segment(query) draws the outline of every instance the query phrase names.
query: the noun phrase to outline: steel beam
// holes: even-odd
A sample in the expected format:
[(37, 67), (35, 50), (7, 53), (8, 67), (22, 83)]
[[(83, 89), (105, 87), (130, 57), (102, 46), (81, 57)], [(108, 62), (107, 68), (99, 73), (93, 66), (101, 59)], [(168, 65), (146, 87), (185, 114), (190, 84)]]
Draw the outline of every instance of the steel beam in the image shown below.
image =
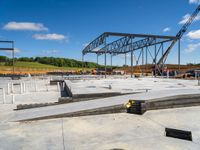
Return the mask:
[(103, 33), (107, 36), (129, 36), (142, 38), (147, 37), (159, 38), (166, 39), (172, 39), (172, 40), (176, 38), (175, 36), (164, 36), (158, 35), (144, 34), (137, 34), (123, 33), (109, 32), (108, 32)]
[[(111, 43), (107, 45), (101, 49), (97, 52), (95, 53), (104, 53), (105, 49), (107, 52), (108, 53), (113, 53), (120, 54), (129, 53), (129, 52), (144, 48), (148, 46), (148, 47), (151, 46), (167, 42), (169, 42), (172, 40), (170, 39), (161, 39), (151, 38), (153, 37), (149, 38), (150, 37), (131, 43), (132, 36), (131, 38), (130, 36), (128, 40), (128, 37), (125, 38), (122, 38)], [(127, 44), (124, 44), (125, 43)]]
[[(109, 32), (105, 32), (98, 37), (85, 47), (83, 51), (82, 50), (83, 54), (92, 53), (99, 53), (99, 47), (104, 45), (105, 42), (107, 37), (112, 36), (117, 36), (122, 37), (122, 38), (114, 42), (111, 43), (113, 44), (109, 44), (111, 48), (112, 49), (117, 46), (120, 47), (127, 45), (131, 45), (130, 44), (128, 41), (132, 38), (150, 38), (167, 40), (171, 41), (175, 39), (175, 37), (173, 36), (165, 36), (155, 35), (139, 34), (120, 33)], [(123, 44), (118, 44), (120, 43), (125, 43)], [(109, 49), (107, 52), (109, 53)], [(103, 47), (101, 50), (101, 52), (103, 48), (104, 49)]]
[(104, 33), (102, 34), (98, 37), (85, 47), (83, 51), (82, 50), (83, 54), (83, 55), (87, 53), (89, 53), (95, 49), (95, 48), (99, 47), (99, 46), (104, 44), (106, 39), (106, 34)]
[(0, 48), (0, 50), (5, 51), (14, 51), (14, 48)]

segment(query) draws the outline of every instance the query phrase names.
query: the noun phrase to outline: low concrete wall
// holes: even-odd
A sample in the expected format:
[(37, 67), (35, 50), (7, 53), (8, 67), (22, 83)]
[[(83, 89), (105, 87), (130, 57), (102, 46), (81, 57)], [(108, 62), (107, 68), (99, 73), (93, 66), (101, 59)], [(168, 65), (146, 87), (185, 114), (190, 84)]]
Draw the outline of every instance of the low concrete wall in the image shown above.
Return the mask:
[(70, 113), (56, 115), (48, 116), (40, 117), (31, 119), (21, 120), (17, 120), (21, 122), (26, 121), (33, 121), (37, 120), (52, 119), (56, 118), (69, 117), (76, 117), (83, 116), (96, 115), (107, 114), (118, 113), (122, 113), (126, 112), (126, 109), (124, 105), (114, 105), (116, 106), (112, 106), (99, 108), (87, 110), (74, 112)]
[(72, 85), (70, 81), (69, 80), (65, 80), (64, 83), (64, 90), (68, 93), (66, 94), (70, 97), (73, 97), (73, 92), (72, 94), (71, 87)]
[(58, 82), (61, 83), (65, 82), (63, 81), (65, 80), (50, 80), (50, 85), (57, 85)]
[(183, 107), (196, 106), (200, 105), (200, 94), (194, 94), (190, 95), (181, 95), (169, 97), (157, 99), (155, 100), (150, 100), (146, 101), (144, 106), (146, 110), (150, 110), (163, 109), (174, 108)]
[(49, 106), (56, 105), (59, 103), (55, 102), (53, 103), (41, 103), (27, 104), (20, 104), (15, 107), (17, 108), (13, 110), (16, 110), (29, 109), (33, 108), (44, 107)]
[(128, 104), (131, 106), (127, 108), (127, 112), (129, 113), (141, 115), (145, 113), (146, 111), (153, 110), (163, 109), (176, 108), (184, 107), (199, 106), (200, 104), (200, 94), (190, 94), (186, 95), (181, 95), (166, 97), (154, 99), (144, 100), (130, 100)]
[[(65, 88), (64, 88), (67, 93), (68, 93), (69, 97), (73, 97), (72, 98), (74, 101), (85, 100), (93, 99), (98, 98), (103, 98), (115, 96), (124, 95), (126, 95), (119, 92), (113, 92), (97, 93), (81, 94), (74, 94), (71, 89), (73, 88), (72, 82), (68, 80), (66, 80), (64, 81), (65, 85)], [(134, 94), (132, 93), (125, 93), (128, 94)], [(62, 98), (63, 100), (65, 99), (63, 98)], [(68, 101), (68, 98), (67, 99)]]
[(94, 98), (103, 98), (107, 97), (118, 96), (122, 94), (119, 92), (111, 92), (109, 93), (97, 93), (83, 94), (74, 94), (72, 95), (73, 99), (79, 99)]
[[(40, 117), (36, 116), (28, 119), (24, 119), (18, 120), (16, 121), (28, 121), (46, 119), (56, 118), (65, 117), (75, 117), (80, 116), (95, 115), (106, 114), (115, 113), (126, 112), (136, 114), (142, 114), (146, 111), (152, 110), (163, 109), (174, 108), (181, 107), (185, 107), (196, 106), (200, 105), (200, 94), (190, 94), (186, 95), (180, 95), (168, 97), (161, 98), (149, 100), (134, 100), (131, 108), (130, 111), (124, 106), (125, 100), (124, 102), (124, 99), (122, 103), (114, 104), (110, 104), (107, 106), (102, 106), (96, 105), (96, 107), (90, 108), (86, 108), (83, 110), (79, 111), (79, 109), (73, 111), (58, 113), (60, 114), (50, 114), (47, 116), (40, 115), (42, 116)], [(72, 107), (68, 107), (69, 110)], [(80, 103), (77, 103), (77, 107), (79, 104)], [(128, 98), (127, 101), (128, 103)]]

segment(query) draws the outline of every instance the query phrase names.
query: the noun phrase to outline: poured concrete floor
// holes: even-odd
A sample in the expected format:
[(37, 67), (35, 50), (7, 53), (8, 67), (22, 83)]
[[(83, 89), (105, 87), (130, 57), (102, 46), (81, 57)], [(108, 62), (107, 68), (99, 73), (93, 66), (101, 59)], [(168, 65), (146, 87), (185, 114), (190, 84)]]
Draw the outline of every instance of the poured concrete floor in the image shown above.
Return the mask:
[[(12, 122), (0, 123), (0, 141), (1, 149), (12, 150), (24, 149), (37, 150), (45, 149), (52, 150), (62, 149), (69, 150), (108, 150), (112, 149), (137, 150), (153, 150), (157, 149), (168, 150), (200, 150), (200, 118), (196, 115), (200, 113), (200, 107), (190, 107), (192, 108), (187, 108), (160, 110), (148, 112), (144, 115), (140, 116), (129, 114), (117, 114), (94, 116), (48, 120), (20, 123)], [(178, 129), (189, 130), (193, 132), (193, 142), (177, 139), (165, 137), (165, 127), (173, 127)]]
[(130, 99), (137, 100), (153, 100), (158, 98), (160, 99), (172, 96), (180, 95), (195, 94), (199, 94), (200, 90), (196, 89), (182, 89), (176, 90), (178, 89), (174, 90), (156, 91), (151, 91), (146, 93), (134, 94), (125, 95), (99, 99), (92, 100), (65, 104), (52, 106), (37, 108), (32, 109), (28, 109), (16, 111), (15, 116), (11, 119), (14, 121), (27, 120), (40, 118), (47, 117), (51, 117), (59, 115), (67, 114), (76, 112), (81, 111), (90, 110), (100, 108), (127, 104)]
[[(30, 150), (107, 150), (115, 149), (134, 150), (200, 150), (200, 106), (183, 108), (149, 111), (141, 116), (126, 113), (105, 115), (68, 118), (63, 118), (46, 120), (27, 122), (14, 122), (14, 119), (26, 116), (43, 115), (56, 112), (77, 109), (84, 109), (88, 107), (99, 105), (98, 101), (94, 101), (93, 104), (88, 104), (89, 101), (76, 106), (71, 107), (78, 104), (60, 105), (61, 109), (53, 106), (18, 112), (13, 111), (15, 104), (0, 104), (0, 150), (17, 150), (21, 149)], [(125, 97), (124, 96), (117, 100), (114, 98), (104, 99), (105, 103), (99, 103), (104, 105), (115, 101), (121, 103), (129, 98), (140, 99), (148, 99), (150, 95), (154, 98), (161, 96), (181, 94), (195, 94), (200, 93), (196, 81), (179, 80), (169, 79), (161, 79), (143, 78), (141, 79), (110, 79), (83, 81), (75, 81), (73, 85), (78, 84), (76, 91), (82, 88), (82, 93), (87, 92), (87, 85), (91, 90), (96, 86), (94, 82), (99, 82), (100, 87), (95, 89), (98, 91), (102, 88), (108, 87), (111, 83), (112, 90), (121, 91), (144, 91), (144, 93)], [(46, 95), (31, 91), (26, 94), (15, 93), (20, 95), (16, 103), (28, 103), (37, 101), (39, 102), (48, 101), (52, 98), (50, 94), (47, 96), (51, 91), (40, 91), (42, 92), (46, 92)], [(166, 137), (165, 136), (165, 127), (192, 131), (193, 141), (188, 141)], [(0, 82), (0, 87), (6, 87), (8, 81), (4, 80)], [(145, 93), (145, 88), (151, 89), (152, 92)], [(45, 90), (45, 81), (41, 83)], [(56, 93), (56, 87), (53, 87), (52, 91)], [(86, 82), (91, 82), (90, 84), (86, 84)], [(30, 98), (34, 96), (37, 98)]]
[[(125, 93), (146, 92), (146, 90), (153, 91), (159, 90), (178, 89), (189, 89), (187, 88), (196, 89), (200, 89), (198, 85), (198, 81), (192, 80), (169, 79), (163, 78), (153, 78), (149, 77), (143, 78), (135, 78), (117, 79), (109, 78), (108, 76), (108, 79), (90, 80), (82, 80), (66, 81), (69, 86), (73, 94), (82, 94), (103, 93), (116, 92)], [(111, 86), (111, 89), (109, 89), (109, 86)]]

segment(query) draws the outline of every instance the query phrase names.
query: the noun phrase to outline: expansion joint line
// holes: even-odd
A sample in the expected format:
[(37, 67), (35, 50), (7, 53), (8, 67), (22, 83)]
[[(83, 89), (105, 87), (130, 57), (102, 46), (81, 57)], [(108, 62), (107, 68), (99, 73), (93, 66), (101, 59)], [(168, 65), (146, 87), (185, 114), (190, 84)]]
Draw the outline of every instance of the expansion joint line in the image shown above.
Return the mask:
[(62, 135), (63, 148), (63, 150), (65, 150), (65, 145), (64, 132), (64, 125), (63, 118), (61, 118), (61, 123)]

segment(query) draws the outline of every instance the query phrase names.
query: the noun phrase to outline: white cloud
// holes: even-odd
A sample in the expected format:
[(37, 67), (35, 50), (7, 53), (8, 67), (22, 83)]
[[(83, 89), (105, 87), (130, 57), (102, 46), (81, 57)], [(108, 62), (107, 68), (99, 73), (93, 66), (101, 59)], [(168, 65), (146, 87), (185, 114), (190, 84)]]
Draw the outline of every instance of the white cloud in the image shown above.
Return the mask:
[(21, 53), (21, 50), (17, 48), (14, 48), (14, 53), (17, 54)]
[[(185, 24), (187, 22), (191, 15), (189, 14), (187, 14), (183, 16), (181, 22), (180, 20), (179, 24)], [(200, 19), (200, 15), (199, 15), (193, 20), (195, 21), (199, 21)]]
[(189, 44), (185, 50), (185, 52), (190, 53), (191, 53), (198, 49), (199, 48), (200, 50), (200, 43), (196, 43), (198, 44)]
[(24, 30), (29, 31), (46, 31), (49, 29), (47, 28), (42, 24), (40, 23), (24, 22), (9, 22), (2, 28), (5, 30), (17, 30), (26, 31)]
[(163, 32), (167, 32), (171, 31), (171, 28), (167, 27), (163, 29)]
[(57, 50), (45, 50), (42, 52), (48, 55), (55, 54), (59, 53), (59, 51)]
[[(23, 51), (17, 48), (14, 48), (14, 55), (17, 55), (21, 53)], [(4, 52), (8, 54), (6, 55), (11, 55), (12, 53), (12, 51), (6, 51)]]
[(187, 37), (189, 37), (191, 39), (200, 39), (200, 30), (192, 30), (194, 31), (190, 31), (187, 35)]
[(33, 35), (33, 39), (34, 38), (38, 40), (54, 40), (59, 41), (66, 40), (67, 43), (68, 41), (68, 37), (63, 36), (65, 35), (59, 34), (54, 33), (52, 34), (37, 34)]
[(199, 0), (189, 0), (189, 3), (192, 4), (198, 4)]

